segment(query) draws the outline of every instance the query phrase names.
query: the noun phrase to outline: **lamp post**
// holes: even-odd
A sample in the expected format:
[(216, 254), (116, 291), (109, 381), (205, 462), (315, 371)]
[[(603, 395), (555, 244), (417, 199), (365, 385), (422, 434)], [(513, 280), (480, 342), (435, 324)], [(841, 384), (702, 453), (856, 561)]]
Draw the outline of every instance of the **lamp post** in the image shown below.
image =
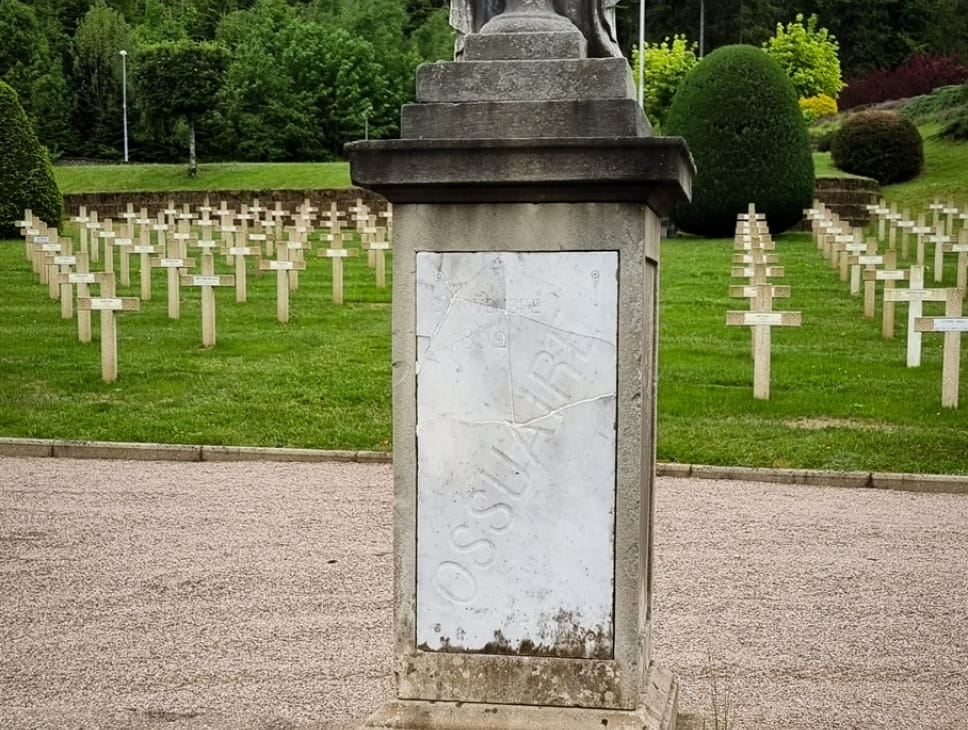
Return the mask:
[(639, 81), (638, 88), (638, 102), (639, 106), (643, 106), (644, 102), (644, 64), (645, 42), (644, 38), (645, 18), (645, 0), (640, 0), (639, 7), (639, 46), (638, 69), (638, 77)]
[[(699, 41), (699, 57), (704, 58), (705, 34), (705, 4), (704, 0), (700, 0), (700, 18)], [(742, 25), (742, 6), (741, 9), (741, 16), (740, 21)]]
[(123, 115), (123, 134), (124, 162), (128, 163), (129, 159), (128, 138), (127, 110), (126, 75), (126, 62), (127, 50), (120, 50), (119, 52), (122, 59), (122, 83)]

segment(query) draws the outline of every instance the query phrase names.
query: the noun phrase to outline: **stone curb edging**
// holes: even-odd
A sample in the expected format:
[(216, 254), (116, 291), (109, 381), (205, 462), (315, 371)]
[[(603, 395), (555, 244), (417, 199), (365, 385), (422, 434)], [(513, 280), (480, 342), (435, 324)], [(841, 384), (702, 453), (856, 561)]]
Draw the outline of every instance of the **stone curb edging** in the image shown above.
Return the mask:
[(156, 444), (34, 439), (0, 438), (0, 456), (27, 457), (53, 457), (87, 459), (119, 459), (153, 461), (214, 462), (239, 461), (383, 463), (391, 463), (391, 454), (387, 452), (365, 451), (329, 451), (312, 449)]
[[(213, 462), (238, 461), (380, 463), (392, 463), (392, 453), (373, 451), (332, 451), (311, 449), (129, 443), (36, 439), (0, 438), (0, 457), (47, 457), (160, 461)], [(796, 469), (776, 469), (660, 463), (656, 467), (656, 475), (664, 477), (721, 480), (741, 480), (768, 483), (833, 487), (886, 489), (926, 493), (968, 494), (968, 476), (946, 475), (848, 472)]]
[(883, 489), (928, 493), (968, 494), (968, 476), (866, 472), (845, 472), (799, 469), (776, 469), (660, 463), (656, 468), (657, 475), (668, 477), (725, 480), (741, 480), (757, 482), (814, 486)]

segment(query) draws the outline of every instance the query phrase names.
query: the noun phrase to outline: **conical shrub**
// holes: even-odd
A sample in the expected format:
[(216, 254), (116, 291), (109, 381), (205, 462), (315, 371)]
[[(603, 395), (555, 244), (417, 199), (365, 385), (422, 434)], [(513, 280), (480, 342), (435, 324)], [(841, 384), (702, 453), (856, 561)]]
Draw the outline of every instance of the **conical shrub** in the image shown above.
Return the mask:
[(53, 227), (59, 225), (63, 212), (63, 200), (56, 183), (48, 154), (41, 145), (20, 103), (16, 92), (6, 82), (0, 81), (0, 236), (10, 236), (18, 234), (14, 222), (22, 218), (25, 209), (30, 209), (34, 215)]

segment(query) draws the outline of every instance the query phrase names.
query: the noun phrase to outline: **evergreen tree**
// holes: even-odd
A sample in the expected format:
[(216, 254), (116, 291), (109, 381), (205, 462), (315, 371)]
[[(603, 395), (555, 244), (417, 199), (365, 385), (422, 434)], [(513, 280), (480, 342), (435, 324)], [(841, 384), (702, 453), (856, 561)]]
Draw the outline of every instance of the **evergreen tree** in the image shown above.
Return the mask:
[(63, 202), (54, 177), (49, 157), (37, 138), (13, 88), (0, 80), (0, 237), (16, 235), (15, 221), (21, 219), (25, 209), (30, 209), (32, 213), (51, 226), (59, 225), (63, 212)]
[(34, 9), (17, 0), (0, 0), (0, 36), (5, 40), (0, 46), (0, 75), (18, 94), (20, 102), (31, 120), (42, 144), (58, 152), (69, 146), (71, 137), (69, 118), (70, 107), (67, 98), (67, 86), (59, 56), (51, 50), (43, 22)]
[(73, 108), (72, 123), (80, 141), (79, 150), (83, 155), (118, 157), (123, 135), (122, 98), (122, 60), (119, 51), (132, 49), (132, 40), (128, 26), (120, 13), (107, 5), (103, 0), (97, 0), (78, 25), (72, 46), (73, 67), (71, 77), (73, 89)]

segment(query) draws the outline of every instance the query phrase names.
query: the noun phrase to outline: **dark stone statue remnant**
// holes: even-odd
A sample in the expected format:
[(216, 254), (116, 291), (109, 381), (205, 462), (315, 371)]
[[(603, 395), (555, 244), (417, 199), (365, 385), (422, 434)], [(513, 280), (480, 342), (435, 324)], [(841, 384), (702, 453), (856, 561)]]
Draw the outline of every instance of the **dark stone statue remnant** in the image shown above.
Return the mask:
[(451, 0), (450, 23), (461, 36), (458, 41), (458, 56), (463, 46), (463, 37), (470, 34), (481, 34), (527, 32), (563, 32), (579, 30), (587, 41), (588, 57), (623, 57), (618, 45), (615, 27), (615, 8), (619, 0)]

